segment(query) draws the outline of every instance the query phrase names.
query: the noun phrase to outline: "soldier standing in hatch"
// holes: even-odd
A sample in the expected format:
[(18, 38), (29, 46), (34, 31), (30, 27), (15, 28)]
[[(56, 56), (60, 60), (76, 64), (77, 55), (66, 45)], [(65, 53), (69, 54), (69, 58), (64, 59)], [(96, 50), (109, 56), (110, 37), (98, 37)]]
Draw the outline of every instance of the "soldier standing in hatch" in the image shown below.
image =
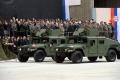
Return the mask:
[(104, 36), (104, 32), (103, 28), (104, 26), (103, 21), (101, 21), (98, 29), (99, 33), (99, 36)]
[(105, 21), (104, 24), (104, 28), (103, 26), (104, 32), (105, 37), (109, 37), (108, 31), (109, 33), (108, 26), (108, 25)]
[(89, 35), (89, 32), (91, 28), (90, 29), (91, 26), (89, 21), (87, 19), (84, 24), (85, 34), (88, 35)]
[(111, 23), (109, 23), (108, 26), (108, 32), (109, 30), (108, 34), (109, 32), (109, 37), (112, 38), (113, 38), (113, 28)]

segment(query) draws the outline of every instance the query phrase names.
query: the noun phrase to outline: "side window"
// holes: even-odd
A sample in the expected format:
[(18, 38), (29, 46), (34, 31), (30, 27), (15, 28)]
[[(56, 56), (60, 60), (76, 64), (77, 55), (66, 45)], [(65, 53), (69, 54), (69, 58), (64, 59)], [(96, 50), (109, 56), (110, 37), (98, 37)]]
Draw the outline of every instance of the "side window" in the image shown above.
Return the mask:
[(104, 44), (104, 40), (99, 40), (99, 44)]
[(47, 38), (42, 38), (41, 41), (41, 43), (48, 43), (49, 41), (49, 39)]
[(54, 39), (50, 42), (53, 44), (57, 44), (57, 40)]
[(90, 40), (90, 46), (91, 46), (95, 45), (95, 40)]
[(78, 43), (87, 43), (87, 38), (78, 38)]
[(61, 41), (61, 44), (65, 44), (65, 40), (63, 38)]

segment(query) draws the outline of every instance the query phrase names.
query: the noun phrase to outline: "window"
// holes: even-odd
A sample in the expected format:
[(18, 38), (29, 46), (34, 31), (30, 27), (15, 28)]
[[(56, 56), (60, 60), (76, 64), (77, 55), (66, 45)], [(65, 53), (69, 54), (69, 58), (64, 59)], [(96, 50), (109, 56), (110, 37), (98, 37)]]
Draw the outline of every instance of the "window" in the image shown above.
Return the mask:
[(38, 38), (32, 38), (32, 43), (33, 43), (35, 44), (40, 43), (40, 39)]
[(90, 46), (91, 46), (95, 45), (95, 40), (90, 40)]
[(99, 40), (99, 44), (104, 44), (104, 40)]
[(54, 39), (50, 42), (53, 44), (57, 44), (57, 40), (55, 39)]
[(61, 41), (61, 44), (65, 44), (65, 40), (63, 38)]
[(41, 38), (41, 43), (48, 43), (49, 42), (49, 38)]
[(83, 38), (79, 37), (77, 42), (80, 43), (87, 43), (87, 38), (81, 37)]

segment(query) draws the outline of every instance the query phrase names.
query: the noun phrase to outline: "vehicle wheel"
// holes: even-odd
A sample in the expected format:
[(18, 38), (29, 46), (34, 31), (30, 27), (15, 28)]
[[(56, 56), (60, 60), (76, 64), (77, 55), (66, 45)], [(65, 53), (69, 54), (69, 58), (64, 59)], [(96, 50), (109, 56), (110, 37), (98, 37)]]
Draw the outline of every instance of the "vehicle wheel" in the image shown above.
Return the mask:
[(22, 62), (27, 62), (29, 58), (28, 56), (22, 55), (19, 53), (18, 52), (18, 56), (17, 56), (19, 61)]
[(116, 52), (117, 51), (110, 49), (112, 50), (109, 50), (106, 56), (107, 63), (108, 62), (114, 62), (116, 59), (116, 55), (117, 57)]
[(66, 57), (58, 56), (56, 54), (55, 59), (56, 63), (63, 63), (65, 58)]
[(41, 50), (39, 50), (35, 52), (34, 57), (35, 62), (43, 62), (43, 61), (45, 57), (45, 53)]
[(97, 57), (88, 57), (88, 60), (91, 62), (95, 62), (97, 59)]
[(83, 56), (82, 52), (80, 51), (76, 51), (71, 55), (71, 59), (73, 63), (78, 63), (82, 62)]

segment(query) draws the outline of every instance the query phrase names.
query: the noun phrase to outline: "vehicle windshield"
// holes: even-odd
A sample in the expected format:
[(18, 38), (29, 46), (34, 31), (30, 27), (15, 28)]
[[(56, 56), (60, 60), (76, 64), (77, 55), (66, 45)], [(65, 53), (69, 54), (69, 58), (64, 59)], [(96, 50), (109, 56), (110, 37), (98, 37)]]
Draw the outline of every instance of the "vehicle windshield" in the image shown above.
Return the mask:
[(72, 44), (81, 43), (87, 43), (87, 38), (79, 37), (72, 37), (74, 38), (69, 38), (68, 40), (68, 44)]
[(65, 44), (65, 39), (61, 39), (61, 44)]
[(33, 38), (32, 41), (32, 45), (33, 43), (36, 44), (40, 43), (44, 43), (47, 42), (45, 43), (49, 42), (49, 39), (47, 38)]
[(32, 38), (32, 39), (31, 43), (38, 44), (36, 43), (40, 43), (40, 38)]
[(57, 39), (54, 39), (50, 42), (53, 44), (57, 44)]
[(60, 44), (65, 44), (65, 39), (53, 39), (50, 41), (54, 44), (58, 44), (60, 40)]

